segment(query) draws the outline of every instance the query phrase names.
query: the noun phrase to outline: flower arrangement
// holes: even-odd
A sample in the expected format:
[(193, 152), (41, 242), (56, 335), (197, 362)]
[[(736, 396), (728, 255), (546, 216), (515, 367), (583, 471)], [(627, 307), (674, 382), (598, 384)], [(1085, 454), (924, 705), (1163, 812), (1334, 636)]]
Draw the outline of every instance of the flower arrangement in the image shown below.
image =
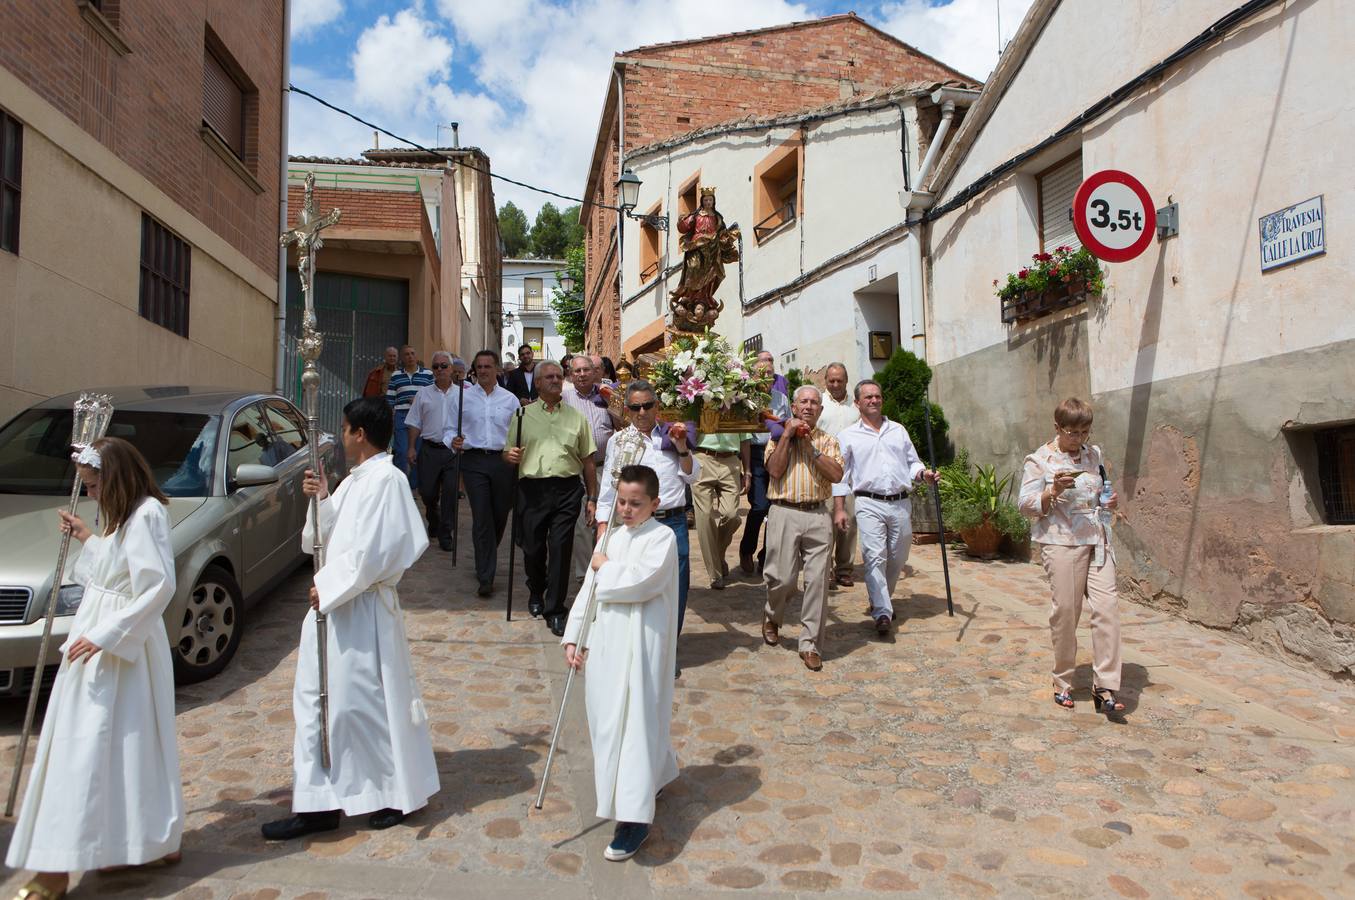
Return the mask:
[(1054, 288), (1065, 287), (1068, 291), (1084, 292), (1100, 295), (1104, 290), (1104, 274), (1099, 262), (1087, 249), (1081, 248), (1075, 251), (1069, 246), (1059, 246), (1052, 253), (1035, 253), (1031, 265), (1008, 275), (1004, 284), (997, 279), (993, 281), (997, 296), (1006, 303), (1018, 300), (1027, 294), (1042, 294)]
[(682, 420), (699, 419), (703, 410), (751, 420), (770, 405), (770, 374), (757, 371), (754, 356), (740, 356), (724, 338), (708, 330), (700, 335), (683, 335), (676, 337), (661, 359), (646, 373), (666, 414), (671, 414)]

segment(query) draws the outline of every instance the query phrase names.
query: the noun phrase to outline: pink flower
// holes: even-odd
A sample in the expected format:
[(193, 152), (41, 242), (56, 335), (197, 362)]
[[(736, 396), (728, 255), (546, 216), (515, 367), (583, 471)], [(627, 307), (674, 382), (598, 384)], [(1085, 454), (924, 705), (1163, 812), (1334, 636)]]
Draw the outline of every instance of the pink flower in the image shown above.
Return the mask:
[(678, 393), (686, 402), (691, 402), (709, 388), (706, 382), (694, 377), (689, 377), (682, 380), (678, 387)]
[(1056, 253), (1071, 253), (1071, 247), (1066, 245), (1061, 245), (1056, 248)]

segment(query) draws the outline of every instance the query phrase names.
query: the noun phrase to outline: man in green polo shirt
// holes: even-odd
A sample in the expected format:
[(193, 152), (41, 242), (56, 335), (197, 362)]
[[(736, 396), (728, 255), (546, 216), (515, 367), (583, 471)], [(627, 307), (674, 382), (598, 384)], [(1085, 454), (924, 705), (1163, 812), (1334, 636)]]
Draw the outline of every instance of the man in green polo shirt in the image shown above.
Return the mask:
[(703, 560), (712, 589), (724, 589), (729, 571), (725, 556), (739, 525), (738, 498), (748, 487), (750, 435), (737, 433), (718, 433), (700, 436), (697, 447), (701, 472), (691, 490), (698, 538)]
[(583, 502), (590, 520), (594, 517), (598, 492), (592, 429), (584, 415), (562, 401), (563, 373), (558, 363), (547, 360), (535, 364), (533, 383), (539, 398), (525, 406), (512, 422), (504, 455), (508, 462), (519, 467), (521, 537), (529, 594), (528, 610), (532, 616), (543, 616), (554, 634), (563, 635), (568, 608), (566, 604), (575, 526)]

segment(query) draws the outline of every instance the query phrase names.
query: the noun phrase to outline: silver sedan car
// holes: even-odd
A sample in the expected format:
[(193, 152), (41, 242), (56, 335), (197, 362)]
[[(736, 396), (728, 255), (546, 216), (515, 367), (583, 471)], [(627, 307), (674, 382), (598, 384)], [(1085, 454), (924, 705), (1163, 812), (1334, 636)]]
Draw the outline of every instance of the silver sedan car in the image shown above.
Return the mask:
[[(305, 418), (293, 404), (280, 396), (223, 389), (168, 386), (100, 389), (113, 397), (114, 412), (107, 435), (128, 439), (145, 457), (168, 499), (178, 588), (164, 616), (177, 678), (182, 684), (207, 679), (225, 668), (239, 645), (246, 609), (304, 561), (300, 537), (307, 509), (300, 485), (307, 463)], [(31, 687), (60, 540), (57, 511), (68, 503), (73, 471), (69, 446), (75, 393), (39, 402), (0, 428), (0, 696), (26, 693)], [(66, 582), (59, 587), (53, 639), (43, 678), (53, 680), (59, 660), (54, 649), (64, 642), (84, 589)], [(342, 447), (326, 434), (320, 448), (331, 483), (340, 472)], [(79, 513), (92, 525), (96, 511), (88, 498), (82, 498)]]

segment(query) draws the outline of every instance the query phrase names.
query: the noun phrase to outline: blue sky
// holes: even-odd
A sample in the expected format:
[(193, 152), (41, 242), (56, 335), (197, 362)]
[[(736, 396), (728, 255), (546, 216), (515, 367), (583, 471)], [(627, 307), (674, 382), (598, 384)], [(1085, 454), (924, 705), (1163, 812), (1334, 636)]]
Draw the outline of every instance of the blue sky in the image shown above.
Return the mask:
[[(1032, 0), (569, 0), (293, 0), (292, 82), (424, 145), (451, 142), (445, 123), (459, 120), (462, 144), (484, 148), (498, 173), (575, 196), (580, 194), (605, 93), (609, 62), (615, 52), (646, 44), (759, 27), (854, 10), (871, 23), (974, 77), (985, 78), (997, 59), (1000, 11), (1002, 40), (1009, 40)], [(355, 156), (372, 145), (371, 130), (294, 94), (291, 107), (290, 150), (297, 155)], [(495, 182), (496, 202), (512, 199), (532, 215), (547, 197)], [(382, 147), (395, 144), (383, 136)]]

